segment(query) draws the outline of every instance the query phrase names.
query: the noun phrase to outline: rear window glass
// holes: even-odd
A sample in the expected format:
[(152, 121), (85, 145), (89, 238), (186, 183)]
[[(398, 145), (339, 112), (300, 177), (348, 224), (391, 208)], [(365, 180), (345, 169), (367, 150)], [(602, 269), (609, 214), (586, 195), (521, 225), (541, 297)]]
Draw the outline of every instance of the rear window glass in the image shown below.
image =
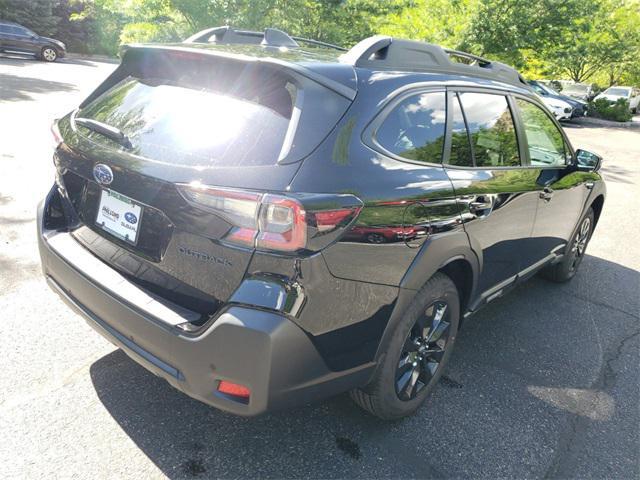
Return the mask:
[[(75, 116), (94, 120), (118, 129), (130, 139), (132, 148), (126, 151), (143, 158), (166, 163), (197, 167), (275, 165), (280, 158), (303, 154), (300, 145), (306, 146), (320, 140), (315, 136), (325, 134), (324, 122), (316, 127), (306, 142), (296, 142), (298, 133), (306, 132), (305, 106), (322, 94), (326, 108), (307, 108), (317, 122), (320, 117), (327, 120), (327, 129), (333, 126), (342, 112), (342, 103), (317, 84), (278, 66), (212, 57), (189, 52), (142, 51), (126, 55), (123, 68), (128, 75), (82, 108)], [(117, 149), (123, 148), (106, 136), (76, 124), (80, 135)]]
[[(275, 164), (281, 151), (290, 121), (295, 93), (295, 86), (283, 79), (256, 87), (253, 92), (245, 92), (245, 98), (211, 90), (189, 88), (159, 79), (138, 79), (129, 77), (114, 86), (104, 95), (81, 111), (79, 116), (96, 120), (118, 128), (129, 137), (132, 145), (131, 153), (159, 161), (186, 164), (191, 166), (236, 165), (256, 165)], [(110, 142), (107, 138), (83, 128), (85, 134), (97, 141)]]
[(446, 111), (446, 101), (444, 92), (433, 92), (414, 95), (401, 101), (387, 116), (376, 132), (376, 139), (379, 144), (388, 151), (402, 157), (413, 160), (432, 163), (441, 163), (445, 131)]

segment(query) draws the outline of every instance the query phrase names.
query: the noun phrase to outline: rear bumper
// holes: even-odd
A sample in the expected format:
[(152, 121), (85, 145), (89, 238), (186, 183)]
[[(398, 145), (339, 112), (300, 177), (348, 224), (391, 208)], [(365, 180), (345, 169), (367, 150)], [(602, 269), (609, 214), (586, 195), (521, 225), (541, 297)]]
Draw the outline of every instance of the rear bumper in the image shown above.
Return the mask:
[[(56, 193), (55, 188), (38, 208), (38, 240), (43, 272), (50, 286), (96, 330), (137, 362), (188, 395), (212, 406), (240, 415), (252, 415), (305, 403), (338, 393), (366, 383), (374, 366), (370, 364), (335, 373), (328, 368), (306, 333), (284, 315), (237, 305), (229, 305), (205, 328), (196, 335), (191, 335), (178, 328), (183, 312), (171, 310), (170, 306), (162, 304), (94, 256), (74, 239), (70, 233), (46, 229), (46, 202)], [(217, 385), (222, 379), (247, 386), (251, 391), (250, 401), (244, 402), (217, 392)]]

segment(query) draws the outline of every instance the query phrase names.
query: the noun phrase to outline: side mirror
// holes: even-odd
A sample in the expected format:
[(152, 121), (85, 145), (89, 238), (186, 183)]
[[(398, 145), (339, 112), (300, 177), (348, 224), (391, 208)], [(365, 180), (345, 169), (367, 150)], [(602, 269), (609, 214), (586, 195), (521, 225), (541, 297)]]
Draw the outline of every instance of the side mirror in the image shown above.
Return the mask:
[(602, 157), (596, 154), (579, 148), (576, 152), (576, 164), (578, 169), (588, 171), (597, 171), (600, 169), (602, 161)]

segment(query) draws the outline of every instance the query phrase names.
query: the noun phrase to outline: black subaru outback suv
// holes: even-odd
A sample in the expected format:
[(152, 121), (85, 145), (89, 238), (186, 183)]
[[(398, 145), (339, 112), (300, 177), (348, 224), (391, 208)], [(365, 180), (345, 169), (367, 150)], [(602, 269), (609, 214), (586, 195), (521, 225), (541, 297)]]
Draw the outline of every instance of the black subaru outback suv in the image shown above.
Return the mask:
[(267, 29), (264, 34), (222, 27), (203, 31), (181, 44), (128, 46), (118, 67), (78, 108), (54, 124), (56, 182), (38, 210), (39, 244), (44, 274), (51, 287), (93, 327), (138, 362), (190, 396), (221, 409), (247, 416), (348, 391), (359, 405), (381, 418), (396, 418), (413, 413), (437, 383), (450, 356), (462, 320), (540, 270), (550, 280), (567, 281), (575, 275), (603, 207), (605, 186), (598, 172), (601, 158), (583, 150), (574, 151), (559, 124), (514, 69), (502, 64), (428, 44), (385, 37), (367, 38), (348, 51)]

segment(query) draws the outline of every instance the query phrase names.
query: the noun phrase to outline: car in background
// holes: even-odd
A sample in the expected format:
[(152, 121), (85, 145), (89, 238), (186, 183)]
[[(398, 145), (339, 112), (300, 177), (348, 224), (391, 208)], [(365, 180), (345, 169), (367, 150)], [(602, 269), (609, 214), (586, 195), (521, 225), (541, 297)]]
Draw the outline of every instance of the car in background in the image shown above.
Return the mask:
[(66, 47), (64, 43), (58, 40), (42, 36), (19, 24), (7, 21), (0, 20), (0, 53), (15, 53), (32, 55), (41, 60), (49, 62), (53, 62), (66, 55)]
[(608, 100), (611, 103), (616, 103), (618, 100), (623, 99), (627, 101), (630, 109), (633, 113), (637, 113), (640, 102), (640, 89), (628, 86), (614, 86), (607, 89), (595, 97), (595, 100), (604, 99)]
[(579, 100), (583, 102), (587, 102), (593, 99), (595, 93), (592, 85), (584, 83), (580, 83), (566, 82), (561, 82), (562, 86), (561, 94)]
[[(584, 102), (558, 92), (549, 86), (539, 81), (531, 80), (527, 82), (532, 89), (541, 96), (546, 105), (553, 111), (557, 119), (561, 120), (584, 116), (586, 115), (588, 103)], [(566, 104), (571, 108), (571, 112), (567, 112)]]

